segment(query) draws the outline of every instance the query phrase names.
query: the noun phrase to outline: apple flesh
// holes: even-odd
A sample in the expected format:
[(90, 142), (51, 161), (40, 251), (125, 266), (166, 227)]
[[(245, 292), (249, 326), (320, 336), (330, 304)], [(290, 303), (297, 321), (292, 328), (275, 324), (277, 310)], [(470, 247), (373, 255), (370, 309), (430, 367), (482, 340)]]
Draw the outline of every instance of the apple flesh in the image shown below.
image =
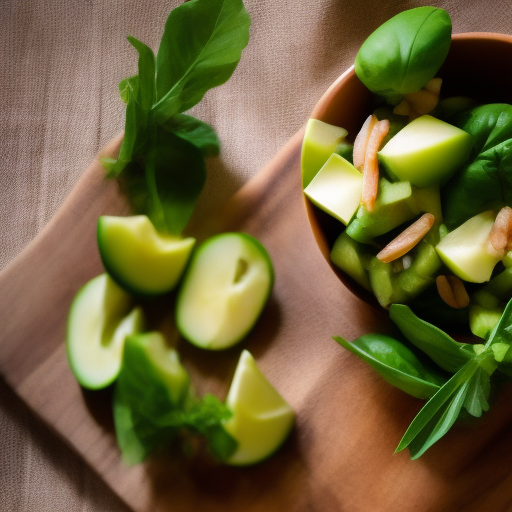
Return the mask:
[(424, 115), (411, 122), (394, 136), (379, 153), (379, 159), (391, 176), (395, 177), (401, 181), (407, 181), (418, 187), (426, 187), (438, 185), (446, 182), (468, 157), (472, 146), (472, 140), (470, 135), (462, 130), (445, 122), (428, 115)]
[(132, 298), (107, 275), (103, 274), (90, 281), (79, 290), (72, 303), (68, 318), (66, 344), (68, 360), (73, 373), (82, 386), (89, 389), (101, 389), (111, 384), (117, 377), (120, 370), (124, 343), (126, 336), (142, 330), (144, 321), (142, 310), (138, 307), (132, 309)]
[(248, 351), (244, 350), (241, 354), (229, 392), (225, 403), (234, 415), (224, 422), (224, 429), (237, 441), (238, 446), (234, 454), (225, 463), (237, 466), (254, 464), (269, 457), (280, 447), (290, 433), (294, 423), (294, 411), (270, 383), (259, 369), (253, 357)]
[(304, 191), (305, 195), (317, 206), (346, 225), (347, 225), (357, 209), (361, 201), (362, 185), (363, 180), (362, 175), (353, 165), (342, 157), (336, 154), (332, 154), (325, 164)]
[(158, 233), (147, 216), (140, 215), (128, 217), (103, 216), (99, 218), (97, 232), (98, 247), (105, 269), (118, 284), (135, 295), (152, 296), (163, 294), (172, 290), (177, 284), (182, 275), (195, 243), (195, 238), (181, 238)]
[(445, 236), (436, 247), (437, 252), (444, 263), (455, 275), (466, 281), (477, 283), (482, 283), (488, 281), (496, 264), (501, 258), (489, 249), (489, 235), (495, 220), (495, 214), (490, 210), (473, 217)]
[(315, 119), (310, 119), (307, 124), (302, 146), (301, 161), (302, 176), (303, 188), (307, 187), (312, 180), (331, 155), (344, 140), (348, 132), (343, 128), (331, 125)]
[(261, 313), (269, 297), (274, 277), (272, 264), (269, 255), (261, 243), (249, 235), (240, 233), (226, 233), (212, 237), (204, 242), (195, 253), (188, 268), (178, 295), (176, 313), (177, 326), (182, 336), (193, 344), (202, 348), (213, 350), (225, 349), (241, 341), (254, 325)]

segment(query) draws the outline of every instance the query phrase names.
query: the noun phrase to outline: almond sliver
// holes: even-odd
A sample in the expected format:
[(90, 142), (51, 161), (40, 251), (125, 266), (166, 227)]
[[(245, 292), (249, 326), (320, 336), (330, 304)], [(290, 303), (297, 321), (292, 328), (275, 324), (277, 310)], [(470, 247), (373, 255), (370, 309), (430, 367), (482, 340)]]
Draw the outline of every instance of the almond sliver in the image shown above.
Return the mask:
[(435, 218), (432, 214), (426, 213), (417, 220), (387, 245), (377, 254), (377, 258), (381, 261), (387, 263), (391, 262), (403, 256), (418, 244), (428, 232), (434, 224)]
[(388, 133), (390, 124), (388, 120), (383, 120), (376, 123), (371, 132), (366, 149), (363, 172), (362, 203), (368, 211), (372, 211), (374, 206), (378, 191), (379, 170), (378, 165), (378, 152), (383, 140)]
[(406, 95), (406, 99), (409, 103), (410, 107), (420, 115), (426, 114), (432, 111), (436, 107), (439, 100), (439, 95), (431, 92), (427, 90), (421, 90), (415, 93), (411, 93)]
[(503, 207), (497, 215), (489, 236), (489, 243), (497, 254), (504, 255), (511, 241), (512, 221), (512, 209), (509, 207)]
[(469, 305), (470, 299), (463, 283), (457, 276), (446, 276), (442, 275), (437, 277), (436, 284), (438, 292), (442, 300), (449, 306), (455, 309), (461, 309), (466, 307)]
[(367, 118), (358, 134), (355, 139), (353, 149), (353, 164), (359, 171), (363, 171), (366, 150), (369, 138), (374, 126), (378, 121), (377, 117), (372, 114)]
[(425, 85), (424, 89), (439, 96), (442, 84), (442, 79), (440, 78), (433, 78)]
[(409, 115), (410, 111), (410, 106), (407, 100), (402, 100), (398, 105), (397, 104), (393, 110), (393, 113), (397, 115), (402, 115), (404, 116)]

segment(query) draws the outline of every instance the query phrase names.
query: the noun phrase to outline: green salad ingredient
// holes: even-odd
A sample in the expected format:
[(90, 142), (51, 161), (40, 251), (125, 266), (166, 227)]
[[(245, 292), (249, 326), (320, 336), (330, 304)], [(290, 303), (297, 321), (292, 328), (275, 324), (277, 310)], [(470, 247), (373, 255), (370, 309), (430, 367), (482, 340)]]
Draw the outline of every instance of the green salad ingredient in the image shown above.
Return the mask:
[(176, 319), (177, 326), (182, 336), (195, 345), (205, 349), (218, 350), (230, 347), (242, 340), (254, 325), (263, 310), (272, 289), (274, 278), (273, 268), (269, 255), (261, 243), (249, 235), (240, 233), (223, 233), (207, 240), (199, 247), (193, 256), (185, 275), (177, 298)]

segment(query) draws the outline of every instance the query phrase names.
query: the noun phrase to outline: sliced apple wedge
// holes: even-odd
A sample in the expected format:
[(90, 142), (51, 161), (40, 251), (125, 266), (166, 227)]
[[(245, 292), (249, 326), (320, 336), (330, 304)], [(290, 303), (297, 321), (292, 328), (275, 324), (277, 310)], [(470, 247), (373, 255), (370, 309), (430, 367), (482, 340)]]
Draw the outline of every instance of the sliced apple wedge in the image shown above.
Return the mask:
[(105, 269), (118, 284), (127, 290), (137, 295), (148, 296), (160, 295), (171, 291), (177, 284), (184, 270), (195, 243), (195, 238), (182, 238), (158, 233), (147, 216), (140, 215), (128, 217), (103, 216), (99, 218), (97, 232), (98, 247)]
[(278, 449), (290, 433), (294, 422), (294, 411), (270, 383), (258, 368), (254, 359), (248, 351), (244, 349), (239, 360), (226, 402), (233, 414), (231, 418), (224, 423), (224, 428), (238, 443), (237, 451), (225, 462), (230, 465), (251, 465), (266, 459)]
[(225, 233), (206, 240), (197, 250), (190, 263), (178, 295), (176, 314), (177, 326), (182, 336), (195, 345), (207, 349), (216, 350), (228, 348), (243, 339), (253, 326), (260, 315), (269, 296), (273, 283), (273, 267), (269, 256), (262, 244), (250, 235), (239, 233)]
[(80, 384), (84, 387), (90, 389), (99, 389), (110, 385), (116, 378), (120, 370), (124, 343), (126, 336), (142, 330), (144, 321), (142, 310), (137, 307), (132, 309), (132, 298), (107, 275), (103, 274), (86, 283), (77, 293), (72, 303), (68, 319), (66, 344), (69, 363), (72, 371)]

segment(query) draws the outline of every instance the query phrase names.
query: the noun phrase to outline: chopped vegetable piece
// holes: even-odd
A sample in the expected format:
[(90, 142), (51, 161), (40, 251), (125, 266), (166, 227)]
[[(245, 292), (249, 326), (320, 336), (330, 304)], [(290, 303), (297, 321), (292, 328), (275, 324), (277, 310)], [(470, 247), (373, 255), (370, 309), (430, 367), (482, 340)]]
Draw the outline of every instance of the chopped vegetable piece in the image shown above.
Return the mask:
[(436, 285), (440, 296), (446, 304), (455, 309), (461, 309), (466, 307), (469, 305), (470, 299), (462, 281), (458, 277), (449, 275), (447, 276), (441, 275), (436, 278)]
[(362, 203), (368, 211), (372, 211), (377, 197), (379, 177), (378, 158), (378, 153), (381, 144), (388, 132), (390, 124), (388, 120), (383, 120), (376, 123), (371, 132), (366, 149), (365, 155), (363, 175)]
[(372, 114), (367, 118), (358, 134), (355, 139), (354, 143), (353, 154), (353, 158), (354, 166), (360, 171), (362, 171), (364, 167), (366, 151), (369, 139), (374, 126), (378, 121), (377, 117)]
[(377, 254), (377, 258), (382, 261), (387, 263), (396, 260), (408, 252), (417, 245), (433, 226), (435, 219), (433, 215), (429, 213), (426, 213), (404, 231)]
[(425, 86), (424, 89), (439, 96), (440, 94), (442, 83), (442, 79), (440, 78), (434, 78), (428, 82)]

